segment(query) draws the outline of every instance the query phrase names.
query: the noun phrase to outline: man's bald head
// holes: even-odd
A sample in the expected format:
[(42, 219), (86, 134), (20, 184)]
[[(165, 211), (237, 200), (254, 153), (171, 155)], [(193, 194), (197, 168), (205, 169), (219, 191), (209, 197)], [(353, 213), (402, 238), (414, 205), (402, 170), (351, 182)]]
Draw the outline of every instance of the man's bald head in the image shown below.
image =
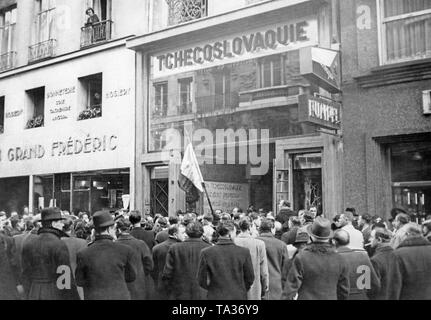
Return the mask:
[(350, 245), (349, 244), (350, 242), (350, 236), (348, 232), (342, 229), (341, 229), (334, 231), (334, 236), (333, 238), (335, 242), (337, 247)]

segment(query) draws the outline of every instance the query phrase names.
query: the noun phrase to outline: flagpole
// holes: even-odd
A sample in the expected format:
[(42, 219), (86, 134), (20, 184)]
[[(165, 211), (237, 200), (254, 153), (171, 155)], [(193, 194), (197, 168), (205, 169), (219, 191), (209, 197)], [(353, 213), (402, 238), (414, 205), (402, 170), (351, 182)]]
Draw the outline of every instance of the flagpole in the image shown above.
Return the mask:
[(209, 196), (206, 186), (204, 182), (202, 182), (202, 186), (205, 192), (208, 202), (211, 212), (213, 216), (215, 215), (211, 202)]

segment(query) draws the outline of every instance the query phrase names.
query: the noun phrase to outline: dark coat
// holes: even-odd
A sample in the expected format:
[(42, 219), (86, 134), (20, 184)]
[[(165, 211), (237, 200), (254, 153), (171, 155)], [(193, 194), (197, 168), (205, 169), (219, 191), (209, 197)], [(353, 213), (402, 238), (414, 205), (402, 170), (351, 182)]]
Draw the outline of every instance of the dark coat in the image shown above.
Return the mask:
[(137, 228), (133, 228), (131, 232), (130, 231), (130, 235), (139, 240), (141, 240), (145, 242), (149, 248), (151, 250), (152, 250), (155, 244), (155, 232), (152, 230), (145, 230), (144, 228), (138, 227)]
[[(70, 263), (69, 252), (67, 246), (60, 238), (68, 236), (61, 231), (53, 228), (43, 228), (38, 231), (38, 236), (30, 241), (25, 241), (22, 254), (22, 281), (28, 300), (77, 300), (79, 299)], [(57, 282), (63, 275), (70, 280), (70, 288), (63, 290), (57, 286)], [(64, 271), (60, 273), (59, 267), (64, 267), (69, 271)], [(71, 272), (68, 276), (65, 272)]]
[(127, 285), (127, 283), (135, 281), (137, 272), (137, 259), (134, 250), (126, 245), (114, 242), (111, 236), (96, 236), (95, 241), (86, 248), (78, 252), (77, 259), (76, 279), (77, 285), (83, 287), (85, 300), (130, 300), (131, 298)]
[(220, 239), (217, 245), (202, 250), (200, 260), (198, 272), (198, 279), (200, 286), (208, 291), (208, 300), (247, 300), (247, 293), (250, 289), (254, 281), (254, 272), (250, 252), (248, 249), (237, 246), (230, 240), (224, 239)]
[(155, 287), (157, 294), (155, 298), (162, 300), (168, 299), (169, 295), (165, 286), (165, 284), (162, 280), (162, 276), (163, 272), (166, 262), (166, 258), (169, 250), (171, 246), (175, 244), (181, 242), (174, 238), (170, 237), (164, 242), (155, 246), (152, 251), (153, 255), (154, 268), (152, 274), (153, 280), (154, 278)]
[(398, 296), (400, 300), (427, 300), (431, 299), (431, 243), (422, 237), (412, 237), (401, 243), (394, 253), (401, 278), (401, 286), (398, 291)]
[(205, 300), (207, 292), (200, 287), (196, 276), (198, 271), (200, 254), (203, 249), (210, 247), (211, 246), (200, 239), (187, 239), (185, 242), (172, 245), (169, 250), (167, 255), (166, 262), (162, 276), (165, 286), (170, 294), (170, 297), (174, 300)]
[(292, 263), (292, 266), (288, 274), (283, 294), (283, 299), (292, 300), (298, 292), (298, 300), (345, 300), (348, 298), (350, 285), (349, 280), (349, 266), (343, 257), (339, 254), (328, 244), (315, 243), (308, 246), (296, 255)]
[(19, 300), (19, 297), (17, 289), (19, 274), (18, 261), (17, 263), (16, 258), (15, 247), (13, 239), (2, 234), (0, 234), (0, 300)]
[[(357, 249), (352, 249), (345, 247), (340, 247), (337, 251), (340, 255), (344, 257), (347, 262), (349, 266), (350, 286), (350, 290), (348, 300), (368, 300), (368, 294), (369, 290), (379, 290), (380, 286), (380, 281), (373, 267), (366, 251)], [(369, 277), (371, 287), (367, 288), (367, 281), (366, 277)], [(363, 271), (362, 267), (367, 266), (369, 269)], [(371, 272), (368, 274), (368, 270)]]
[(295, 243), (297, 232), (299, 228), (295, 226), (288, 231), (282, 234), (281, 239), (286, 245), (292, 245)]
[(269, 291), (268, 300), (280, 300), (282, 295), (282, 271), (285, 264), (289, 261), (288, 253), (286, 245), (283, 241), (277, 239), (270, 233), (265, 233), (260, 235), (257, 239), (262, 240), (265, 244), (268, 263), (269, 279)]
[(123, 244), (129, 246), (135, 251), (138, 261), (136, 280), (132, 283), (128, 283), (128, 287), (131, 294), (131, 300), (147, 300), (149, 296), (147, 279), (151, 272), (153, 268), (153, 262), (152, 255), (150, 250), (144, 241), (133, 238), (130, 234), (123, 234), (118, 237), (117, 243)]
[(380, 289), (376, 288), (372, 288), (368, 295), (371, 300), (393, 300), (397, 299), (397, 288), (400, 288), (401, 284), (401, 278), (397, 268), (397, 265), (394, 253), (394, 249), (390, 245), (382, 247), (379, 247), (376, 249), (375, 254), (371, 259), (372, 264), (376, 273), (380, 280)]
[(169, 238), (169, 235), (167, 230), (163, 230), (165, 231), (161, 231), (158, 233), (157, 234), (155, 238), (155, 243), (159, 244), (165, 241)]

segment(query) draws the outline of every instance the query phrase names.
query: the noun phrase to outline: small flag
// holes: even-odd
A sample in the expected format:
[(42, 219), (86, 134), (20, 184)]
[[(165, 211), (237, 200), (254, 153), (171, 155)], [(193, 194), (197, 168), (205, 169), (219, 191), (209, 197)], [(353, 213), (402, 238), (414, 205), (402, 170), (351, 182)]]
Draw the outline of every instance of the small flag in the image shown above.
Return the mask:
[(199, 192), (204, 193), (203, 184), (204, 182), (196, 156), (194, 152), (192, 144), (191, 143), (187, 146), (182, 163), (181, 168), (180, 176), (178, 181), (180, 188), (186, 192), (192, 192), (195, 187)]

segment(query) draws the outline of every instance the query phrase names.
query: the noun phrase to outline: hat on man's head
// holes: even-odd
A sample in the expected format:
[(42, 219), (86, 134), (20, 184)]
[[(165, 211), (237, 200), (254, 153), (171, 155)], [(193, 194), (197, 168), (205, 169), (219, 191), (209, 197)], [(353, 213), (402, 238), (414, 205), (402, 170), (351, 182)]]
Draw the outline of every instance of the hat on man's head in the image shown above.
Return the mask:
[(108, 211), (99, 211), (95, 213), (92, 218), (93, 222), (95, 228), (98, 229), (109, 227), (115, 224), (115, 222), (110, 212)]
[(318, 240), (326, 240), (330, 239), (333, 235), (333, 233), (331, 229), (331, 222), (327, 219), (320, 216), (315, 219), (314, 223), (308, 226), (306, 230), (310, 236), (311, 236)]
[(64, 218), (60, 209), (55, 207), (49, 207), (51, 208), (46, 208), (42, 210), (41, 217), (41, 221), (55, 221), (64, 220)]
[(294, 241), (293, 244), (308, 243), (308, 242), (310, 238), (309, 234), (303, 229), (299, 228), (298, 229), (296, 233), (296, 236)]

